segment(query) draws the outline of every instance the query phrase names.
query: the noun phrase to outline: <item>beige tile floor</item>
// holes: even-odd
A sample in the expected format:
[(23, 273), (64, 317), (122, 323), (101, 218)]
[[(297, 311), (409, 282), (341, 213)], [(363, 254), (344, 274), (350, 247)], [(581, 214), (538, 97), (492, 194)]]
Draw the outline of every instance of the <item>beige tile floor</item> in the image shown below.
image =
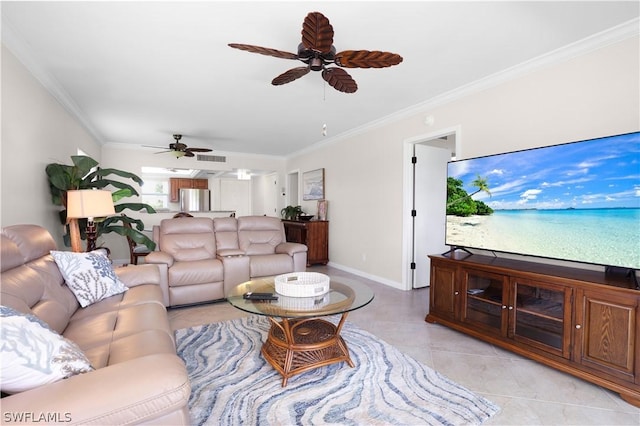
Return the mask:
[[(375, 297), (371, 304), (350, 314), (349, 320), (462, 385), (486, 397), (501, 407), (501, 411), (485, 424), (494, 425), (640, 425), (640, 409), (626, 403), (615, 394), (605, 389), (439, 325), (425, 323), (424, 318), (428, 310), (429, 289), (402, 291), (332, 268), (321, 266), (308, 269), (341, 278), (345, 284), (354, 279), (367, 284), (375, 291)], [(172, 328), (177, 329), (242, 317), (246, 314), (225, 302), (168, 310)]]

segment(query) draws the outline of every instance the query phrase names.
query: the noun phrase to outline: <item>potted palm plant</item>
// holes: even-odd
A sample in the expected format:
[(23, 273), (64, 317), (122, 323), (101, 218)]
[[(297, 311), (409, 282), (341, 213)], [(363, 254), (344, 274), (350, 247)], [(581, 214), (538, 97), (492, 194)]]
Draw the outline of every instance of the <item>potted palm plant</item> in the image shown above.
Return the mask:
[(290, 206), (287, 206), (281, 210), (281, 215), (284, 219), (289, 220), (295, 220), (297, 219), (299, 215), (303, 213), (301, 206), (294, 206), (288, 205)]
[[(68, 190), (91, 189), (106, 189), (110, 186), (116, 189), (112, 192), (112, 196), (116, 213), (120, 213), (127, 209), (135, 211), (143, 210), (149, 213), (155, 213), (155, 209), (150, 205), (142, 203), (118, 203), (121, 199), (139, 194), (133, 186), (125, 182), (108, 178), (113, 175), (132, 180), (142, 186), (143, 180), (133, 173), (111, 168), (100, 168), (98, 162), (87, 156), (71, 156), (73, 165), (51, 163), (46, 166), (46, 172), (53, 204), (63, 207), (59, 214), (61, 223), (66, 226), (66, 233), (63, 237), (66, 246), (70, 246), (70, 233), (66, 205), (66, 194)], [(135, 242), (147, 246), (150, 250), (154, 250), (156, 244), (142, 232), (145, 224), (140, 220), (122, 214), (102, 219), (96, 219), (98, 236), (113, 232), (126, 237), (130, 237)], [(85, 240), (86, 219), (78, 219), (81, 236)], [(125, 222), (132, 226), (124, 226)]]

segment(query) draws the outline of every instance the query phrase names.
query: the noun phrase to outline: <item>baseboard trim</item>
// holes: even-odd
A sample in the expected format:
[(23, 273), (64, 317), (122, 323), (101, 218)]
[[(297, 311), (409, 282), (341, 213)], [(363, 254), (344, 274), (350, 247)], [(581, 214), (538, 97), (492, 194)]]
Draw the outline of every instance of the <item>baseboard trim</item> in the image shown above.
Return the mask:
[(368, 279), (379, 283), (391, 287), (401, 290), (409, 290), (402, 286), (402, 283), (391, 280), (371, 274), (367, 273), (363, 271), (333, 262), (329, 262), (327, 266), (334, 268)]

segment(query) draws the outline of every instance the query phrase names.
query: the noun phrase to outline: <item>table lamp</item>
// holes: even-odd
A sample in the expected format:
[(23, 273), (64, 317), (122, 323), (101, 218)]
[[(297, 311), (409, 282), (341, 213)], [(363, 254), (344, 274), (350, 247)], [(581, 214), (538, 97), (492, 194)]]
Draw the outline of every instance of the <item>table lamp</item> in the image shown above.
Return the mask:
[[(111, 191), (106, 190), (71, 190), (67, 191), (67, 218), (70, 219), (88, 218), (86, 233), (87, 237), (87, 252), (95, 250), (96, 246), (96, 227), (94, 221), (94, 217), (103, 217), (115, 214)], [(79, 231), (72, 226), (70, 228), (72, 251), (77, 252), (82, 251), (80, 244)], [(76, 235), (73, 235), (75, 230)]]

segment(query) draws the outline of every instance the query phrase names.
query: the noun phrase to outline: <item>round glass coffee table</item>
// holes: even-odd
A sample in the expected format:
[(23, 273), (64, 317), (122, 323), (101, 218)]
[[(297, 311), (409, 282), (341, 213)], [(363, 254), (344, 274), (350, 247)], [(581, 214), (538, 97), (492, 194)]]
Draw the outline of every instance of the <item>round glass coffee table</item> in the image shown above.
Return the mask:
[[(345, 284), (331, 278), (329, 292), (323, 295), (311, 297), (288, 297), (275, 293), (274, 277), (251, 280), (239, 285), (227, 295), (227, 299), (234, 307), (250, 313), (267, 316), (272, 324), (268, 336), (262, 347), (261, 352), (267, 361), (283, 376), (282, 387), (286, 386), (288, 378), (309, 370), (345, 360), (350, 367), (354, 366), (349, 354), (348, 348), (340, 333), (349, 312), (364, 307), (374, 299), (374, 293), (368, 287), (360, 283)], [(272, 293), (278, 297), (278, 301), (253, 301), (242, 298), (246, 292), (261, 293)], [(337, 324), (321, 318), (333, 315), (341, 315)]]

